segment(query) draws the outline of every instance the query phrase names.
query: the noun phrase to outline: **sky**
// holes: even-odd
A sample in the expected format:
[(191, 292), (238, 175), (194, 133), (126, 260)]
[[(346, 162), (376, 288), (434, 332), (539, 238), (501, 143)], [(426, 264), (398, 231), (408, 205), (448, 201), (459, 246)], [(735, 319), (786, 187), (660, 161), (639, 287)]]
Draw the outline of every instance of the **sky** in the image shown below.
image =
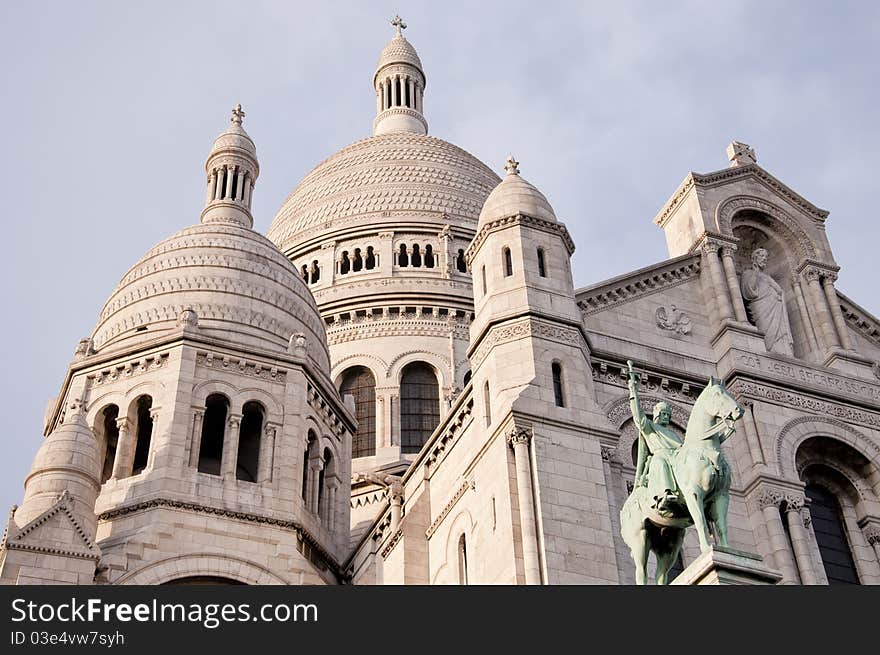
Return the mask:
[(40, 443), (46, 404), (57, 395), (78, 340), (90, 335), (102, 306), (120, 278), (153, 244), (198, 221), (204, 200), (204, 162), (214, 138), (227, 126), (231, 107), (240, 102), (246, 111), (245, 127), (257, 145), (261, 170), (254, 196), (255, 229), (265, 233), (277, 209), (305, 174), (337, 149), (370, 134), (376, 104), (371, 80), (380, 51), (393, 35), (389, 20), (399, 12), (426, 70), (427, 84), (424, 105), (430, 133), (465, 148), (501, 174), (507, 154), (515, 154), (523, 176), (543, 191), (577, 243), (573, 264), (575, 286), (583, 286), (663, 260), (667, 255), (663, 232), (650, 221), (690, 171), (708, 172), (727, 167), (726, 146), (733, 138), (753, 145), (762, 166), (819, 207), (831, 211), (826, 230), (841, 271), (837, 287), (876, 316), (880, 308), (873, 257), (880, 235), (874, 202), (880, 188), (876, 167), (880, 150), (880, 3), (783, 1), (691, 2), (376, 1), (332, 2), (94, 2), (34, 2), (4, 3), (0, 28), (0, 105), (6, 118), (0, 172), (5, 249), (2, 260), (3, 342), (3, 393), (7, 407), (0, 465), (0, 509), (21, 502), (24, 478)]

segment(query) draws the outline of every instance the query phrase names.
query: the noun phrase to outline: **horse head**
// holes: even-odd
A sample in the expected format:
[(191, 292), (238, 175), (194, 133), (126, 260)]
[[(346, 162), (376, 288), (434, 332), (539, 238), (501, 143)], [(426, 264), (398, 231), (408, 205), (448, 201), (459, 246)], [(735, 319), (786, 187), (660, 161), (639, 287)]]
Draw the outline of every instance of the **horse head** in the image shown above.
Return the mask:
[[(713, 436), (722, 426), (732, 428), (734, 422), (740, 419), (744, 413), (744, 409), (729, 392), (723, 382), (712, 376), (707, 385), (696, 401), (688, 423), (687, 436), (703, 439)], [(692, 428), (698, 431), (692, 433)]]

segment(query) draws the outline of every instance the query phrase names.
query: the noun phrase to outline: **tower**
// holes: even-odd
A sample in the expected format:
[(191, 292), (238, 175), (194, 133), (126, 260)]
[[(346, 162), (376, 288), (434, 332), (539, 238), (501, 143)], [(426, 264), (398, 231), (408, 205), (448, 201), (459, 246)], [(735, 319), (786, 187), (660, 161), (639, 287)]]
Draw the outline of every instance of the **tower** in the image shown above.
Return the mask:
[[(509, 456), (516, 479), (516, 494), (525, 584), (617, 581), (616, 566), (592, 563), (587, 542), (612, 550), (612, 527), (607, 510), (609, 498), (601, 455), (602, 440), (610, 440), (613, 433), (596, 400), (590, 365), (590, 349), (574, 294), (569, 260), (575, 247), (564, 225), (559, 222), (544, 194), (520, 176), (518, 162), (509, 157), (505, 177), (486, 199), (467, 257), (474, 279), (475, 311), (468, 354), (471, 364), (475, 413), (487, 432), (506, 439), (513, 453)], [(589, 480), (589, 484), (572, 483), (572, 479)], [(573, 472), (570, 477), (560, 476), (559, 471)]]
[(395, 35), (381, 52), (372, 80), (377, 101), (373, 135), (349, 145), (322, 162), (301, 181), (276, 214), (267, 236), (291, 259), (312, 292), (326, 326), (334, 383), (356, 397), (358, 427), (353, 446), (353, 469), (360, 473), (382, 471), (383, 475), (401, 473), (414, 458), (470, 379), (466, 351), (472, 310), (471, 279), (463, 253), (473, 237), (482, 203), (500, 179), (487, 166), (459, 147), (428, 134), (423, 99), (426, 78), (416, 49), (403, 35), (404, 21), (394, 18)]
[[(200, 223), (185, 229), (156, 245), (124, 275), (102, 310), (91, 337), (80, 342), (47, 427), (49, 434), (28, 477), (24, 502), (10, 522), (2, 575), (64, 582), (173, 583), (192, 581), (231, 583), (338, 583), (348, 546), (350, 454), (354, 418), (330, 380), (325, 330), (310, 292), (292, 265), (267, 239), (251, 229), (251, 195), (259, 170), (255, 145), (242, 127), (243, 110), (237, 105), (228, 128), (216, 138), (206, 163), (207, 197)], [(80, 539), (67, 560), (16, 572), (9, 564), (25, 532), (31, 548), (49, 547), (58, 529), (44, 534), (29, 526), (45, 519), (58, 505)]]
[(427, 122), (423, 113), (423, 101), (426, 79), (418, 54), (402, 32), (407, 26), (398, 15), (390, 22), (396, 29), (396, 34), (382, 51), (373, 79), (373, 83), (376, 93), (376, 117), (373, 124), (373, 134), (378, 135), (399, 132), (410, 132), (423, 135), (427, 134)]

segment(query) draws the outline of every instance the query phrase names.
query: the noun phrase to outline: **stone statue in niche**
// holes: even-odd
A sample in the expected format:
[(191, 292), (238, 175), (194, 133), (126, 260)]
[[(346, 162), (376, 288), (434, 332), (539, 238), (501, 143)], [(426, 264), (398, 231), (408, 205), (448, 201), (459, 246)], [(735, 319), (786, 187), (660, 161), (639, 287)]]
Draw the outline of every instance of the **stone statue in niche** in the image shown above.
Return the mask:
[(789, 321), (782, 288), (771, 276), (764, 271), (768, 261), (768, 252), (763, 248), (756, 248), (751, 255), (752, 267), (743, 272), (741, 278), (741, 291), (750, 320), (764, 333), (765, 344), (768, 351), (788, 355), (793, 355), (793, 347)]

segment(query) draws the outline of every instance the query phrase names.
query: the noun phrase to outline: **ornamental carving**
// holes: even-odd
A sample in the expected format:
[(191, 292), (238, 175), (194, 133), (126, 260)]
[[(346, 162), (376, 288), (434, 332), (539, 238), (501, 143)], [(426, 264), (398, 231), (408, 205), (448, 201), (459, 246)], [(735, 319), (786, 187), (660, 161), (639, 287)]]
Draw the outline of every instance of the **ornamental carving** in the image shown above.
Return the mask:
[(688, 282), (699, 275), (701, 263), (698, 255), (686, 255), (675, 263), (662, 266), (639, 278), (630, 278), (610, 284), (605, 284), (579, 292), (576, 297), (578, 305), (584, 317), (633, 300)]
[(209, 352), (199, 351), (196, 356), (196, 365), (203, 367), (232, 372), (239, 374), (282, 383), (286, 382), (286, 371), (275, 366), (267, 366), (259, 362)]
[(774, 489), (762, 488), (757, 497), (757, 501), (758, 505), (762, 510), (768, 507), (778, 507), (781, 503), (783, 499), (783, 494), (777, 490)]
[(165, 352), (154, 355), (147, 356), (140, 359), (129, 361), (123, 364), (114, 365), (112, 368), (104, 369), (89, 376), (91, 383), (96, 386), (113, 382), (118, 380), (128, 378), (165, 367), (169, 360), (169, 353)]
[(455, 493), (446, 504), (425, 533), (426, 538), (430, 538), (436, 531), (455, 506), (460, 499), (464, 496), (468, 489), (475, 490), (475, 481), (464, 481)]
[(660, 306), (656, 309), (655, 318), (657, 327), (665, 331), (670, 331), (682, 336), (688, 335), (692, 331), (692, 326), (690, 318), (686, 313), (680, 310), (673, 304), (668, 307), (664, 306)]
[(580, 348), (586, 352), (588, 350), (586, 342), (579, 329), (541, 322), (532, 318), (526, 318), (515, 322), (493, 327), (484, 337), (478, 348), (470, 355), (474, 370), (480, 365), (491, 349), (497, 345), (524, 338), (534, 335), (547, 338), (566, 345)]
[(533, 437), (533, 431), (531, 427), (515, 427), (506, 436), (507, 443), (512, 447), (519, 445), (528, 445)]

